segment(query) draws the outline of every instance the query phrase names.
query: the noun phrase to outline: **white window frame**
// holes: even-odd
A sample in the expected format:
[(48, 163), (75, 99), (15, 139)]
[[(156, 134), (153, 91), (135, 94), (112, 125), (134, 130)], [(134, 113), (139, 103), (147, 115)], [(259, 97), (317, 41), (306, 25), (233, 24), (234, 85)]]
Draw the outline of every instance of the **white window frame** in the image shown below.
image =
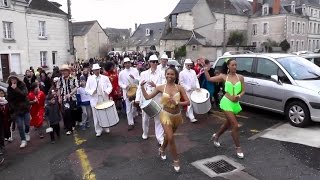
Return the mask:
[(47, 65), (48, 61), (48, 56), (46, 55), (48, 55), (47, 51), (40, 51), (40, 66), (43, 67), (48, 67), (48, 63)]
[(299, 34), (301, 33), (300, 27), (301, 29), (301, 23), (299, 22), (297, 22), (297, 24), (296, 33)]
[(294, 44), (295, 46), (295, 41), (293, 40), (291, 40), (290, 43), (290, 50), (293, 52), (295, 48), (295, 47)]
[(14, 38), (13, 23), (14, 22), (3, 21), (3, 35), (4, 39), (9, 40), (13, 40)]
[(314, 23), (313, 30), (313, 34), (316, 34), (317, 32), (317, 23)]
[(39, 35), (38, 33), (39, 37), (40, 38), (47, 38), (46, 27), (46, 21), (39, 21)]
[[(268, 35), (269, 33), (269, 23), (267, 22), (263, 22), (262, 25), (263, 29), (262, 27), (262, 34), (264, 35)], [(264, 31), (265, 29), (264, 30), (265, 23), (267, 25), (266, 28), (266, 32)]]
[(148, 27), (146, 30), (146, 36), (150, 36), (150, 29)]
[(302, 22), (302, 34), (305, 34), (305, 24), (306, 23)]
[(251, 43), (253, 47), (254, 45), (254, 43), (256, 48), (258, 44), (258, 43), (254, 41)]
[(295, 1), (292, 1), (291, 4), (291, 11), (294, 15), (295, 13), (295, 3), (296, 5)]
[(310, 16), (313, 17), (313, 10), (314, 9), (310, 8)]
[(52, 51), (52, 55), (51, 53), (52, 57), (52, 64), (55, 65), (57, 64), (57, 61), (58, 51)]
[(258, 25), (257, 24), (253, 24), (252, 29), (252, 35), (256, 36), (258, 33)]
[(304, 47), (304, 41), (302, 39), (301, 44), (301, 50), (305, 50)]
[(305, 16), (306, 14), (306, 5), (304, 4), (302, 4), (302, 15)]
[(311, 34), (313, 29), (312, 26), (313, 26), (312, 22), (309, 22), (309, 33)]
[(291, 34), (295, 34), (295, 21), (291, 21)]
[(262, 15), (264, 16), (269, 15), (269, 4), (264, 4), (262, 8)]
[(10, 0), (0, 0), (1, 6), (4, 7), (10, 7)]
[(297, 40), (296, 43), (296, 47), (295, 48), (298, 53), (299, 49), (299, 40)]

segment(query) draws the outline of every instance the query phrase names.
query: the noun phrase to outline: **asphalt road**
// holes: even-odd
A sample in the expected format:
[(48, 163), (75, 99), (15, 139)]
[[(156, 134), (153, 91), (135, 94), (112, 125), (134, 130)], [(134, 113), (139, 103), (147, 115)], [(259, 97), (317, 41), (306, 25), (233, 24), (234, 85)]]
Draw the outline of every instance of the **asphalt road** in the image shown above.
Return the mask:
[(111, 129), (111, 134), (104, 134), (99, 138), (95, 137), (94, 128), (84, 131), (79, 130), (72, 136), (63, 135), (55, 144), (50, 144), (49, 135), (40, 140), (33, 129), (31, 141), (25, 149), (19, 150), (20, 141), (16, 131), (14, 141), (6, 146), (6, 154), (4, 163), (0, 167), (0, 180), (14, 179), (37, 180), (51, 180), (102, 179), (130, 179), (145, 180), (194, 179), (198, 180), (207, 179), (225, 179), (221, 177), (211, 178), (190, 164), (195, 161), (220, 155), (224, 155), (244, 166), (244, 172), (257, 179), (270, 180), (294, 179), (299, 180), (315, 180), (320, 178), (320, 149), (299, 144), (279, 141), (259, 137), (259, 133), (270, 127), (285, 123), (281, 115), (250, 108), (245, 108), (238, 118), (241, 125), (240, 131), (242, 149), (245, 153), (245, 159), (241, 160), (236, 158), (235, 149), (229, 131), (220, 138), (222, 148), (215, 148), (209, 140), (212, 133), (216, 131), (224, 120), (223, 113), (216, 111), (211, 115), (199, 115), (197, 123), (193, 124), (185, 120), (176, 133), (176, 142), (181, 161), (181, 173), (174, 173), (172, 165), (172, 159), (169, 152), (167, 152), (167, 161), (161, 161), (157, 154), (157, 144), (154, 135), (153, 123), (150, 123), (150, 136), (148, 140), (142, 140), (141, 118), (138, 118), (134, 131), (127, 131), (127, 125), (125, 117), (121, 115), (120, 123)]

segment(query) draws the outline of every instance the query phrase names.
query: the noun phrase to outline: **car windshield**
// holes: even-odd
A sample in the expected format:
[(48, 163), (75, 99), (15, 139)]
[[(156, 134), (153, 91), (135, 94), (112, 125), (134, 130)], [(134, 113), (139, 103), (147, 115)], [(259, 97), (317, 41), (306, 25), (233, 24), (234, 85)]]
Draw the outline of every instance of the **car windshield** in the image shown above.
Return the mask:
[(320, 67), (319, 67), (311, 62), (303, 58), (295, 56), (291, 56), (289, 57), (277, 58), (278, 61), (286, 70), (292, 77), (293, 79), (298, 80), (320, 80)]

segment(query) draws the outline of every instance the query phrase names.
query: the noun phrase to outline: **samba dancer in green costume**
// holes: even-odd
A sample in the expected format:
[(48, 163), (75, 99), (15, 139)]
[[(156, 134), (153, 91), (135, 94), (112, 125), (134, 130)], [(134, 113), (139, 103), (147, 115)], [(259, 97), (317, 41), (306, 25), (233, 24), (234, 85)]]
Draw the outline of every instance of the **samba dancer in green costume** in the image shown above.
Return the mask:
[(221, 135), (227, 130), (231, 127), (232, 133), (231, 133), (235, 146), (236, 144), (236, 153), (238, 158), (244, 158), (243, 152), (240, 146), (239, 135), (239, 126), (236, 118), (236, 114), (237, 114), (242, 110), (239, 101), (241, 97), (245, 92), (244, 80), (243, 76), (236, 74), (237, 68), (237, 62), (233, 59), (226, 59), (223, 65), (222, 73), (218, 76), (210, 77), (208, 70), (211, 67), (205, 67), (205, 75), (208, 80), (212, 82), (224, 82), (225, 86), (224, 85), (225, 94), (220, 102), (220, 108), (223, 110), (227, 120), (221, 127), (219, 131), (212, 135), (211, 139), (216, 147), (220, 147), (221, 146), (218, 140)]

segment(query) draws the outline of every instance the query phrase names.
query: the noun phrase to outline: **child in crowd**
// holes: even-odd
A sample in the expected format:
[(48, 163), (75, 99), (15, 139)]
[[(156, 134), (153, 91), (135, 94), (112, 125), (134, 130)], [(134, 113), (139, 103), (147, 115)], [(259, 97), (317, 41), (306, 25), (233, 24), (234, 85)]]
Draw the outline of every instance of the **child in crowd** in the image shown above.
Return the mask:
[(35, 82), (33, 83), (32, 83), (29, 94), (28, 93), (28, 98), (30, 102), (31, 106), (30, 113), (31, 117), (30, 126), (34, 126), (38, 131), (39, 136), (41, 139), (44, 138), (43, 127), (43, 122), (45, 107), (45, 98), (46, 96), (44, 92), (40, 90), (39, 84)]
[(13, 140), (12, 135), (12, 130), (14, 129), (15, 125), (14, 121), (10, 118), (9, 108), (8, 103), (5, 97), (6, 97), (6, 94), (4, 90), (0, 89), (0, 112), (2, 117), (3, 123), (3, 130), (4, 140), (10, 142), (14, 141)]
[(77, 90), (77, 95), (78, 105), (80, 105), (82, 109), (82, 120), (81, 125), (83, 130), (85, 130), (90, 127), (89, 123), (92, 122), (93, 118), (92, 111), (90, 104), (90, 96), (85, 90), (86, 82), (86, 78), (83, 76), (81, 76), (80, 79), (80, 85), (81, 85)]
[(50, 132), (51, 143), (54, 144), (55, 142), (55, 138), (54, 133), (56, 133), (57, 137), (60, 138), (60, 125), (59, 123), (62, 118), (62, 117), (58, 103), (54, 95), (48, 95), (47, 99), (48, 103), (48, 104), (45, 109), (45, 119), (48, 123), (48, 124), (53, 130), (54, 131)]

